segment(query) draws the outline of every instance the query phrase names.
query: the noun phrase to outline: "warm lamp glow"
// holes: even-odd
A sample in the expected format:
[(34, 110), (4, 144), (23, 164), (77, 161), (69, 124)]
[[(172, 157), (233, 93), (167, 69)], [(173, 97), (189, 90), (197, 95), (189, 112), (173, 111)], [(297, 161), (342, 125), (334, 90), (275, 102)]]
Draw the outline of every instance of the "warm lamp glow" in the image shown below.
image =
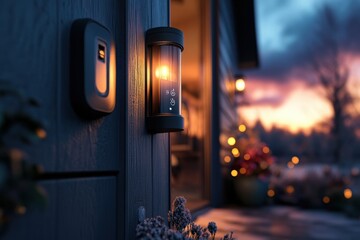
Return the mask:
[(236, 177), (238, 174), (237, 170), (232, 170), (231, 172), (231, 176)]
[(235, 157), (239, 157), (240, 155), (240, 153), (238, 149), (237, 148), (233, 148), (232, 151), (233, 156)]
[(229, 163), (231, 161), (231, 157), (229, 156), (225, 156), (224, 158), (224, 162), (227, 163)]
[[(110, 88), (115, 89), (116, 87), (116, 50), (113, 42), (110, 52), (110, 67), (109, 82)], [(109, 99), (112, 104), (111, 103), (111, 108), (113, 109), (115, 108), (116, 96), (116, 91), (112, 90), (109, 93)]]
[(275, 191), (273, 189), (269, 189), (267, 192), (268, 197), (274, 197), (275, 195)]
[(241, 79), (237, 79), (235, 84), (236, 88), (236, 90), (240, 92), (245, 90), (245, 83), (244, 79), (240, 78)]
[(239, 173), (243, 175), (246, 174), (246, 169), (244, 168), (240, 168), (239, 172), (241, 172)]
[(291, 160), (294, 165), (295, 163), (295, 165), (299, 163), (299, 158), (297, 156), (293, 156)]
[(351, 189), (348, 188), (344, 190), (344, 196), (347, 200), (348, 199), (352, 198), (352, 193)]
[(328, 204), (330, 202), (330, 198), (328, 196), (324, 196), (322, 200), (324, 204)]
[(246, 126), (244, 124), (240, 124), (238, 128), (239, 131), (241, 132), (245, 132), (246, 130)]
[(244, 153), (244, 160), (250, 160), (251, 157), (250, 154), (246, 153), (245, 155)]
[(231, 146), (235, 145), (236, 141), (237, 140), (233, 137), (229, 137), (227, 141), (227, 143)]
[(169, 67), (167, 66), (162, 66), (158, 67), (155, 71), (155, 74), (156, 78), (164, 80), (169, 80), (170, 70), (169, 72)]

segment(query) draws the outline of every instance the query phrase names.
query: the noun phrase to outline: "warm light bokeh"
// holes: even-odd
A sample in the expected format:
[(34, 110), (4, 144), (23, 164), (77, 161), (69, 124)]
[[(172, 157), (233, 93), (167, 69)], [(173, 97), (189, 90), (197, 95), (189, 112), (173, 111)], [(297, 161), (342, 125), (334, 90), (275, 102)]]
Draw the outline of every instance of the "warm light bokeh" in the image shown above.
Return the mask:
[(299, 159), (297, 156), (293, 156), (291, 160), (294, 165), (295, 163), (295, 165), (299, 163), (300, 160)]
[(295, 188), (291, 185), (288, 185), (286, 188), (286, 192), (289, 194), (291, 194), (295, 192)]
[(236, 139), (233, 137), (229, 137), (227, 141), (228, 145), (232, 146), (236, 144)]
[(237, 148), (233, 148), (232, 151), (231, 151), (234, 157), (239, 157), (240, 155), (240, 153), (238, 149)]
[(344, 196), (347, 200), (348, 199), (352, 198), (352, 190), (348, 188), (344, 190)]
[(237, 78), (235, 86), (237, 91), (240, 91), (238, 92), (244, 91), (246, 86), (245, 83), (244, 79), (240, 79), (242, 78), (238, 79)]
[(264, 154), (265, 153), (266, 154), (270, 152), (270, 148), (266, 146), (264, 146), (262, 150)]
[(38, 129), (36, 129), (36, 135), (41, 139), (42, 139), (46, 138), (47, 134), (45, 130), (40, 128)]
[(239, 131), (243, 133), (244, 132), (246, 131), (246, 125), (242, 124), (240, 124), (238, 128)]
[(231, 176), (236, 177), (238, 174), (237, 170), (232, 170), (231, 172)]
[(322, 200), (324, 204), (326, 204), (330, 203), (330, 198), (328, 196), (324, 196)]
[(224, 159), (225, 164), (226, 163), (230, 163), (231, 159), (231, 157), (229, 156), (225, 156)]
[(294, 169), (294, 164), (292, 162), (288, 162), (287, 164), (288, 168), (292, 169), (293, 167)]
[(275, 191), (273, 189), (269, 189), (267, 192), (268, 197), (274, 197), (275, 195)]

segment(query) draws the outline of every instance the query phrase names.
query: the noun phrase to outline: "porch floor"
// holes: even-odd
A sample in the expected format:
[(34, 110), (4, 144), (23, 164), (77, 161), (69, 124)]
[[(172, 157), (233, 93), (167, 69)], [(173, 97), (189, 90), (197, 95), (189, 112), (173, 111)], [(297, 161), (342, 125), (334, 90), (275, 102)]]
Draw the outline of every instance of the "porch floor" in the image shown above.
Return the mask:
[(283, 240), (287, 239), (296, 240), (305, 239), (310, 240), (327, 239), (325, 240), (340, 239), (348, 240), (355, 239), (359, 239), (360, 233), (360, 219), (351, 219), (345, 216), (341, 213), (337, 213), (318, 210), (306, 210), (285, 206), (273, 206), (255, 209), (243, 208), (228, 208), (212, 209), (197, 217), (196, 223), (206, 227), (208, 222), (212, 221), (216, 222), (218, 229), (217, 235), (218, 239), (230, 231), (234, 232), (233, 237), (239, 240)]

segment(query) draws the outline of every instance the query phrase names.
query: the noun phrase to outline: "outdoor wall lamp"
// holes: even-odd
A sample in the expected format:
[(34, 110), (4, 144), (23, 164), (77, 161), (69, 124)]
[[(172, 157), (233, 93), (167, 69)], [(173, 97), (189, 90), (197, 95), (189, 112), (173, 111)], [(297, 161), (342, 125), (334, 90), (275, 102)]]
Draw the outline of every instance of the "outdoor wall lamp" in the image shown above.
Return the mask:
[(146, 123), (148, 131), (152, 133), (175, 132), (184, 130), (184, 120), (181, 114), (181, 53), (183, 49), (183, 33), (179, 29), (168, 27), (158, 27), (147, 30), (146, 35), (146, 110)]

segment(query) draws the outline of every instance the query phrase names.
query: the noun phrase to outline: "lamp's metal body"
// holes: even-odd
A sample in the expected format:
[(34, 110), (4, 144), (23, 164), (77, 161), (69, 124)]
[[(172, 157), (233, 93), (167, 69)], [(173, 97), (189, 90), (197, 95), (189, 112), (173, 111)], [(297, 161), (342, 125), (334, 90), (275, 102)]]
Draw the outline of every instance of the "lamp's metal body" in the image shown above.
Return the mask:
[(146, 56), (146, 72), (147, 90), (146, 122), (148, 131), (152, 133), (156, 133), (182, 131), (184, 128), (184, 120), (181, 114), (181, 52), (183, 49), (183, 33), (177, 29), (169, 27), (160, 27), (151, 29), (146, 32), (146, 45), (147, 49)]

